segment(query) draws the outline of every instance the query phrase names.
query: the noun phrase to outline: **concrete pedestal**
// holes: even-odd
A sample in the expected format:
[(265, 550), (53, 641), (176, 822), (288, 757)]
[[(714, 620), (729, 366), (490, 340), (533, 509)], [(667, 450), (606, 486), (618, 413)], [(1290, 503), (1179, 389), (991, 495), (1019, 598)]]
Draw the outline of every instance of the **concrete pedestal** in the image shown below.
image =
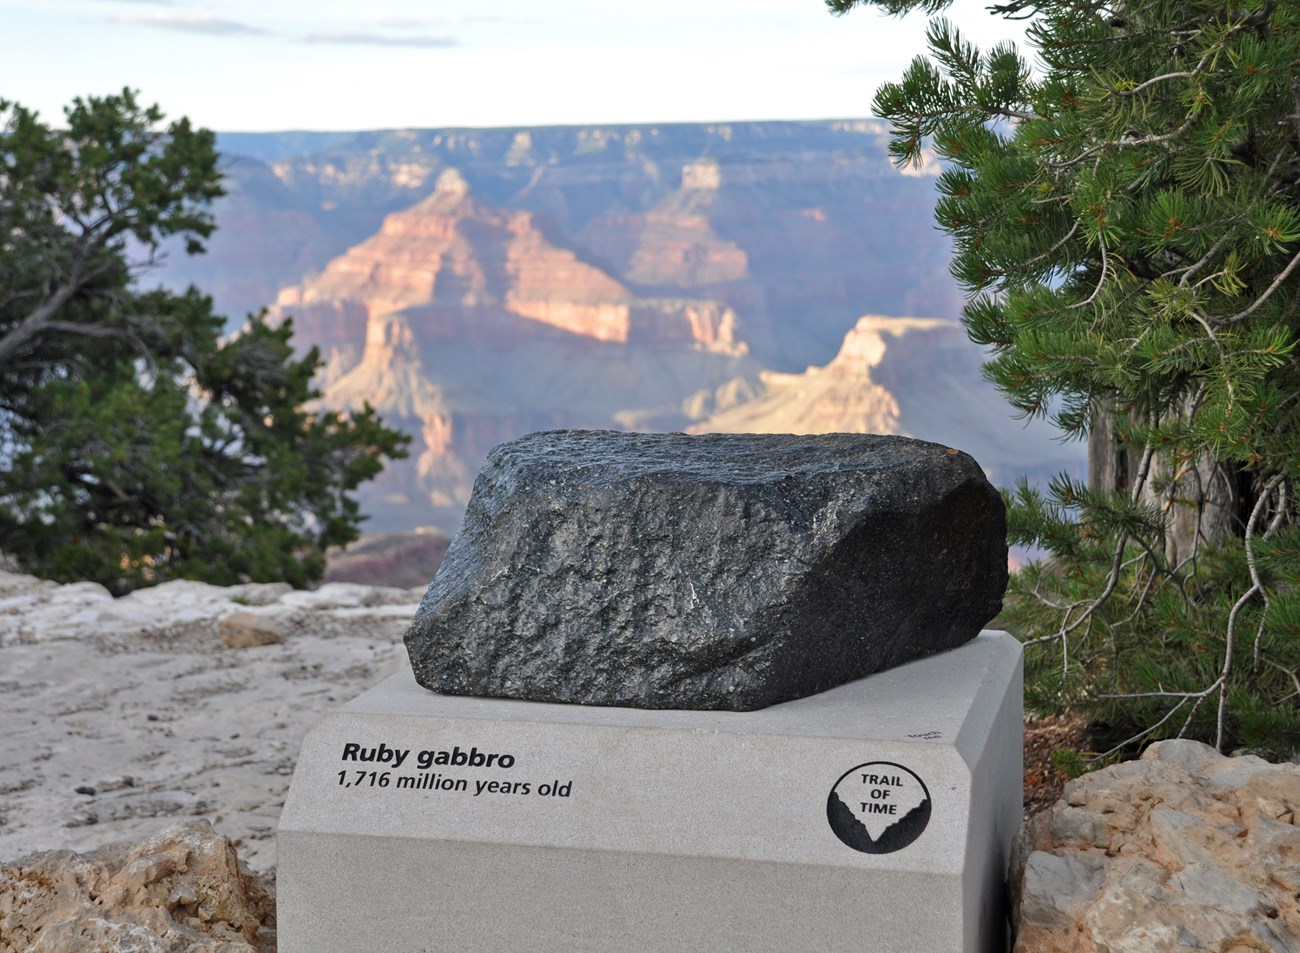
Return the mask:
[(277, 838), (280, 953), (383, 950), (387, 953), (841, 953), (993, 953), (1004, 949), (1004, 874), (1022, 808), (1021, 647), (1005, 633), (988, 632), (956, 649), (806, 698), (751, 712), (648, 711), (439, 696), (420, 688), (404, 670), (326, 718), (305, 738)]

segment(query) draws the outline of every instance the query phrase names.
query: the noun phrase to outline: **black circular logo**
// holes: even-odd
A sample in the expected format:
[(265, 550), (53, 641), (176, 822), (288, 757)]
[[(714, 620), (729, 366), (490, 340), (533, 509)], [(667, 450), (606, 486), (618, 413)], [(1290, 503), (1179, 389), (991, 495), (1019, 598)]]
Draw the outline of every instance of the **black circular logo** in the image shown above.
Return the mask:
[(840, 777), (828, 797), (827, 814), (831, 829), (844, 844), (861, 852), (875, 854), (891, 853), (911, 845), (927, 827), (931, 814), (931, 803), (928, 789), (918, 776), (908, 769), (895, 763), (879, 761), (858, 765)]

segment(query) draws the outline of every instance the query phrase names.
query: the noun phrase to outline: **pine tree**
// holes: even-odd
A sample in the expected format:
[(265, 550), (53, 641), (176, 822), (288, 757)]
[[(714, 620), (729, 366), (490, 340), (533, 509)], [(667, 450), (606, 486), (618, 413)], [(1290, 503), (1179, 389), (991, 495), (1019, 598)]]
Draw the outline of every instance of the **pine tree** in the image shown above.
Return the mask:
[(179, 576), (223, 583), (282, 580), (301, 586), (323, 574), (325, 547), (356, 539), (361, 514), (349, 491), (381, 470), (383, 457), (401, 455), (406, 438), (382, 426), (369, 408), (351, 417), (307, 411), (318, 355), (294, 358), (291, 323), (272, 328), (255, 315), (241, 333), (225, 340), (210, 299), (193, 288), (182, 294), (138, 287), (164, 240), (177, 235), (196, 254), (214, 227), (208, 205), (222, 192), (213, 135), (180, 119), (161, 131), (158, 107), (141, 108), (130, 90), (116, 96), (78, 100), (66, 111), (66, 129), (52, 129), (23, 107), (0, 100), (0, 548), (27, 570), (57, 580), (95, 579), (117, 592)]
[[(1045, 557), (1013, 577), (1005, 620), (1027, 638), (1027, 702), (1041, 709), (1084, 708), (1124, 746), (1174, 734), (1286, 754), (1300, 747), (1300, 542), (1294, 489), (1300, 473), (1300, 365), (1296, 350), (1300, 288), (1300, 3), (1261, 0), (1006, 0), (994, 12), (1030, 21), (1027, 36), (1038, 57), (1033, 71), (1012, 43), (981, 52), (941, 17), (929, 24), (929, 58), (917, 58), (899, 82), (879, 89), (874, 108), (892, 124), (891, 152), (898, 162), (915, 162), (930, 143), (946, 164), (935, 217), (956, 242), (953, 272), (971, 294), (962, 316), (972, 339), (994, 350), (986, 372), (1021, 413), (1052, 419), (1064, 436), (1089, 439), (1089, 483), (1060, 476), (1043, 492), (1023, 484), (1009, 495), (1012, 542), (1041, 548)], [(895, 13), (944, 10), (948, 0), (825, 0), (836, 14), (869, 3)]]

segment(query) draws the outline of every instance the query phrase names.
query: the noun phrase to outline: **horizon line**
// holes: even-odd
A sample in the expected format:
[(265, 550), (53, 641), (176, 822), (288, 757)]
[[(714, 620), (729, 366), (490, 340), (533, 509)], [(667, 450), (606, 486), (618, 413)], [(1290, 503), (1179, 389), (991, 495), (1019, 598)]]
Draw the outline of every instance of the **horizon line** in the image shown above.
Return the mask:
[(217, 135), (299, 135), (303, 134), (352, 135), (443, 130), (468, 131), (499, 131), (537, 129), (622, 128), (684, 126), (784, 124), (820, 124), (842, 122), (862, 122), (885, 123), (886, 120), (873, 116), (828, 116), (817, 118), (785, 119), (736, 119), (588, 122), (546, 122), (530, 124), (520, 123), (481, 125), (420, 125), (346, 129), (294, 128), (258, 130), (236, 129), (212, 129)]

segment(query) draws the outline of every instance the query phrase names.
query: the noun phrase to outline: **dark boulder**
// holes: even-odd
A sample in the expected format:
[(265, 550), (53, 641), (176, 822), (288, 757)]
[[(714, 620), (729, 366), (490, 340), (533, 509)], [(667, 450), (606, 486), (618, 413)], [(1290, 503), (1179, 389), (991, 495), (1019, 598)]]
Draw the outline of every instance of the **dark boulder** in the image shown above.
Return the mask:
[(944, 446), (895, 436), (701, 435), (560, 431), (529, 435), (493, 449), (477, 479), (465, 519), (407, 634), (406, 642), (418, 683), (440, 693), (649, 708), (749, 710), (806, 695), (964, 643), (999, 611), (1008, 576), (1004, 505), (972, 457)]

